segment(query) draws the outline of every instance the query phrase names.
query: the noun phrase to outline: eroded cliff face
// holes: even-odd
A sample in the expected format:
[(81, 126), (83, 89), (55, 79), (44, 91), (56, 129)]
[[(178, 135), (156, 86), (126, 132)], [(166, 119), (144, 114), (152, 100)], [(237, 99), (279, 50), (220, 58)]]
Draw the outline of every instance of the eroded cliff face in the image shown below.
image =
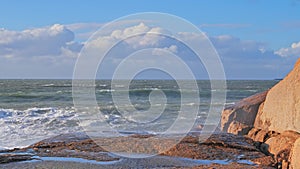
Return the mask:
[(255, 141), (258, 148), (263, 152), (273, 157), (277, 167), (285, 169), (300, 169), (300, 158), (299, 154), (300, 146), (300, 60), (299, 58), (293, 69), (285, 78), (269, 90), (269, 91), (251, 96), (242, 100), (235, 105), (223, 111), (222, 116), (221, 127), (222, 131), (240, 135), (246, 135)]
[(300, 133), (300, 58), (295, 65), (293, 70), (281, 81), (272, 88), (269, 91), (263, 106), (257, 116), (255, 122), (254, 126), (257, 128), (279, 132), (280, 133), (286, 130), (292, 130)]

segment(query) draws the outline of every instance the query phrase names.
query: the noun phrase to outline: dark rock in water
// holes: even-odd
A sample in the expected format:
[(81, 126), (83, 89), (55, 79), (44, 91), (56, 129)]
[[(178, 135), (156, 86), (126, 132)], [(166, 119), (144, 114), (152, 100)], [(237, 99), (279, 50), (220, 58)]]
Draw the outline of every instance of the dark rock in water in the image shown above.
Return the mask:
[(17, 162), (21, 161), (32, 160), (32, 156), (34, 155), (22, 154), (12, 154), (6, 153), (4, 154), (0, 154), (0, 164), (4, 163)]
[(221, 124), (221, 129), (222, 131), (238, 135), (246, 135), (249, 131), (253, 127), (259, 107), (265, 100), (268, 91), (264, 91), (266, 92), (259, 93), (255, 95), (251, 96), (240, 101), (234, 105), (229, 107), (225, 108), (222, 113)]

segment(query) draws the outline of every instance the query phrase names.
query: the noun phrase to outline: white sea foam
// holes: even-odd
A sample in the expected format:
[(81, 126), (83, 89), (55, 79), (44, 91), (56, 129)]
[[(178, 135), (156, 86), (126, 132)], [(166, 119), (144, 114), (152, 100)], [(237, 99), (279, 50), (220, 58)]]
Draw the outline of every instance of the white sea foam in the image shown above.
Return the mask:
[(113, 89), (99, 89), (101, 90), (96, 90), (101, 93), (102, 92), (112, 92), (116, 90)]
[(41, 86), (43, 87), (51, 87), (56, 85), (52, 83), (48, 84), (45, 84)]
[(0, 144), (0, 148), (5, 148), (22, 147), (27, 146), (36, 142), (43, 139), (56, 135), (64, 133), (73, 132), (79, 131), (81, 129), (78, 124), (78, 120), (75, 111), (72, 109), (40, 108), (31, 108), (26, 110), (20, 111), (22, 110), (6, 109), (0, 109)]

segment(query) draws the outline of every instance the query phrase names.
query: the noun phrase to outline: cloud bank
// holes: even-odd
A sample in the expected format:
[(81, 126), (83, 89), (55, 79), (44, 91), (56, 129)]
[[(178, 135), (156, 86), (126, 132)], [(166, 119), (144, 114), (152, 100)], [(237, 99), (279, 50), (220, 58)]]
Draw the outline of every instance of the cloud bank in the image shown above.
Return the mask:
[(75, 56), (72, 54), (78, 53), (81, 49), (82, 45), (78, 43), (73, 41), (74, 39), (74, 33), (62, 25), (56, 24), (55, 25), (48, 27), (32, 29), (25, 30), (20, 32), (3, 29), (0, 30), (0, 56), (7, 58), (30, 57), (58, 56)]
[[(38, 78), (43, 77), (48, 78), (71, 78), (76, 58), (86, 42), (77, 42), (75, 32), (89, 29), (89, 25), (81, 23), (66, 26), (58, 24), (46, 27), (23, 30), (24, 31), (16, 31), (4, 29), (0, 29), (0, 57), (1, 61), (0, 66), (0, 78), (15, 78), (19, 77), (28, 78)], [(244, 40), (228, 35), (213, 36), (209, 38), (219, 54), (224, 65), (226, 74), (228, 78), (243, 79), (251, 78), (263, 79), (283, 77), (291, 68), (294, 61), (300, 53), (300, 42), (294, 43), (289, 47), (284, 47), (276, 51), (269, 49), (266, 43), (248, 40)], [(137, 24), (126, 28), (112, 31), (104, 36), (93, 39), (89, 44), (101, 49), (124, 38), (142, 31), (149, 32), (143, 36), (129, 38), (116, 47), (116, 50), (110, 55), (114, 57), (108, 59), (106, 63), (117, 65), (121, 59), (135, 50), (146, 48), (155, 48), (154, 53), (156, 55), (163, 54), (162, 50), (167, 50), (178, 55), (192, 67), (196, 71), (199, 64), (194, 64), (195, 60), (187, 49), (181, 44), (167, 37), (155, 35), (156, 34), (162, 34), (168, 30), (158, 27), (153, 27), (141, 22)], [(177, 35), (193, 43), (198, 43), (194, 41), (197, 34), (186, 32), (178, 32)], [(98, 28), (102, 24), (91, 23), (91, 28)], [(113, 66), (107, 65), (103, 68), (108, 70)], [(144, 60), (145, 63), (150, 60)]]

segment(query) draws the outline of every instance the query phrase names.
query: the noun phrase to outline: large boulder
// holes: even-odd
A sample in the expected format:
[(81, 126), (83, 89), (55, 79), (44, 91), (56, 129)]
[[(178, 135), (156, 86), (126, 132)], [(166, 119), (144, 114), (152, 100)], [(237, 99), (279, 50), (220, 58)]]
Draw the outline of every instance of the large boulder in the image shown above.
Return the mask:
[(222, 113), (221, 124), (221, 129), (222, 131), (230, 133), (239, 135), (243, 135), (247, 134), (252, 127), (253, 127), (259, 107), (264, 101), (268, 92), (269, 91), (264, 91), (266, 92), (259, 93), (244, 99), (235, 104), (235, 105), (225, 108)]
[(275, 131), (280, 133), (286, 130), (291, 130), (295, 131), (300, 132), (300, 58), (295, 65), (293, 70), (281, 81), (272, 88), (269, 91), (263, 106), (260, 111), (255, 121), (255, 127), (262, 129)]
[(280, 161), (281, 160), (285, 160), (287, 161), (291, 150), (293, 146), (295, 141), (300, 137), (300, 134), (296, 132), (292, 131), (284, 131), (284, 132), (274, 137), (269, 138), (265, 143), (268, 147), (268, 151), (272, 154), (273, 154), (275, 158), (276, 158)]
[(290, 169), (299, 169), (300, 167), (300, 138), (298, 138), (295, 142), (292, 149), (290, 156)]
[(279, 133), (272, 131), (270, 131), (254, 128), (249, 131), (247, 136), (253, 140), (254, 141), (261, 143), (265, 142), (266, 140), (272, 137), (274, 137), (278, 135), (279, 135)]

